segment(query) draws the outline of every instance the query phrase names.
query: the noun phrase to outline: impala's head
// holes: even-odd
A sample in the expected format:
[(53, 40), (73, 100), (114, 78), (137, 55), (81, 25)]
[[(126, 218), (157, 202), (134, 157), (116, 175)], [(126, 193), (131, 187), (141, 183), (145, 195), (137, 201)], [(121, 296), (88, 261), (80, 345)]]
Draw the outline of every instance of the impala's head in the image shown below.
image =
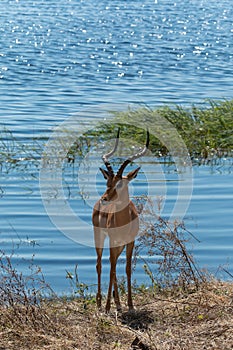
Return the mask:
[(101, 200), (103, 204), (106, 204), (113, 201), (120, 202), (124, 201), (128, 199), (128, 185), (130, 181), (134, 179), (137, 175), (137, 174), (140, 169), (140, 167), (138, 167), (138, 168), (130, 172), (125, 176), (120, 176), (122, 177), (115, 175), (113, 176), (109, 175), (108, 171), (105, 170), (101, 168), (100, 169), (104, 177), (107, 181), (107, 188), (106, 192), (102, 195)]
[(124, 161), (118, 170), (116, 174), (115, 174), (111, 165), (108, 159), (114, 154), (118, 146), (120, 129), (119, 128), (115, 144), (113, 150), (106, 154), (102, 156), (105, 165), (107, 170), (100, 168), (101, 171), (104, 177), (107, 181), (107, 188), (106, 192), (102, 195), (101, 200), (103, 204), (106, 204), (113, 201), (118, 202), (123, 202), (127, 201), (129, 197), (128, 192), (128, 185), (130, 181), (134, 179), (137, 175), (140, 168), (140, 166), (134, 170), (130, 171), (127, 175), (123, 176), (123, 173), (127, 165), (136, 159), (142, 156), (146, 153), (149, 143), (149, 133), (147, 130), (147, 137), (146, 144), (143, 150)]

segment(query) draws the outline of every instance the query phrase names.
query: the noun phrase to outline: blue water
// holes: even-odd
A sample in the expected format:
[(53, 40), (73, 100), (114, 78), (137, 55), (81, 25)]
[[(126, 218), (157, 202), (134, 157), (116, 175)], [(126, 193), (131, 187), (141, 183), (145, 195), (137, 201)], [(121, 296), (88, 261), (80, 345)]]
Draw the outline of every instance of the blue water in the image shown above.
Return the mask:
[[(62, 0), (58, 1), (27, 0), (13, 1), (2, 0), (1, 4), (0, 25), (0, 125), (11, 130), (19, 142), (26, 145), (33, 144), (32, 138), (50, 136), (54, 127), (74, 116), (78, 122), (94, 127), (96, 121), (110, 118), (108, 110), (124, 110), (130, 107), (145, 105), (152, 107), (176, 103), (186, 106), (203, 103), (206, 98), (220, 99), (233, 97), (233, 21), (232, 1), (224, 0), (130, 1), (75, 1)], [(42, 266), (45, 275), (58, 291), (66, 291), (65, 271), (71, 269), (78, 261), (81, 279), (89, 283), (95, 280), (95, 249), (78, 245), (67, 238), (51, 223), (42, 204), (38, 181), (38, 169), (33, 165), (27, 168), (7, 170), (1, 172), (1, 215), (0, 238), (3, 249), (10, 249), (13, 245), (20, 255), (29, 258), (35, 253), (35, 262)], [(189, 210), (186, 215), (186, 223), (202, 242), (194, 246), (195, 254), (201, 266), (209, 267), (214, 273), (222, 263), (232, 274), (233, 267), (232, 202), (232, 166), (225, 165), (222, 169), (213, 171), (209, 168), (194, 169), (194, 191)], [(89, 218), (92, 210), (86, 207), (74, 188), (73, 205)], [(144, 279), (140, 267), (134, 277), (140, 280)], [(107, 251), (105, 257), (105, 280), (107, 275)], [(172, 182), (166, 186), (172, 189)], [(169, 192), (166, 198), (169, 204)], [(76, 184), (73, 177), (71, 183)]]

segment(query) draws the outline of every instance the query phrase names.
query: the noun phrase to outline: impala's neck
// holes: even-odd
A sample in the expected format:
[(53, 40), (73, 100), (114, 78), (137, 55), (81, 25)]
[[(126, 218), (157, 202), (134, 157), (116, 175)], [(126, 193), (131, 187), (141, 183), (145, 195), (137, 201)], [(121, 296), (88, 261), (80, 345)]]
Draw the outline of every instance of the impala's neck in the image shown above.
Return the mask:
[(115, 221), (116, 227), (120, 227), (128, 224), (132, 221), (131, 214), (130, 206), (129, 203), (127, 204), (125, 204), (123, 208), (116, 207), (116, 211), (114, 217), (115, 215)]
[(115, 215), (114, 213), (115, 218), (115, 222), (117, 227), (120, 227), (126, 225), (132, 220), (131, 217), (130, 201), (128, 188), (128, 184), (125, 184), (121, 190), (116, 194), (118, 194), (118, 198), (116, 199), (115, 210)]
[(127, 206), (128, 206), (128, 205), (130, 201), (129, 196), (128, 185), (129, 184), (125, 185), (122, 189), (117, 191), (117, 193), (116, 206), (123, 209)]

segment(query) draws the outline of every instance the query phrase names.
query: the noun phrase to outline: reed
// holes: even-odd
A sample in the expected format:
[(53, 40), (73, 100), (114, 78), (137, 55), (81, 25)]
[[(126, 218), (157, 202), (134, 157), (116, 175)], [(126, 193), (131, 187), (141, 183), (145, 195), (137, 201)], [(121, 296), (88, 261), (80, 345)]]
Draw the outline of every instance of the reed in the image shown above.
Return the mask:
[[(201, 106), (194, 105), (189, 108), (185, 108), (179, 105), (169, 106), (163, 106), (159, 108), (152, 109), (145, 107), (135, 109), (131, 109), (121, 112), (110, 112), (108, 123), (100, 122), (80, 136), (67, 153), (66, 157), (68, 163), (72, 163), (85, 156), (91, 147), (95, 146), (113, 137), (116, 133), (119, 126), (121, 127), (121, 137), (134, 142), (129, 147), (134, 145), (135, 141), (143, 144), (145, 135), (144, 131), (140, 125), (148, 125), (155, 133), (159, 130), (161, 137), (167, 133), (166, 127), (158, 122), (161, 118), (171, 123), (174, 128), (178, 133), (186, 146), (193, 163), (198, 165), (205, 164), (210, 165), (214, 164), (218, 165), (218, 162), (226, 158), (232, 159), (233, 155), (233, 100), (216, 101), (208, 100)], [(45, 158), (44, 147), (49, 138), (43, 136), (31, 139), (26, 145), (23, 140), (18, 140), (14, 135), (13, 130), (8, 130), (3, 125), (0, 129), (0, 168), (5, 171), (9, 172), (15, 168), (24, 170), (29, 166), (39, 167), (42, 154)], [(152, 131), (151, 137), (150, 148), (151, 152), (156, 156), (161, 158), (170, 157), (171, 155), (165, 145), (154, 136)], [(74, 137), (72, 132), (68, 130), (64, 130), (64, 137)], [(61, 144), (58, 146), (62, 149), (63, 145), (61, 136)]]
[[(152, 109), (145, 107), (137, 109), (129, 109), (123, 112), (113, 112), (113, 121), (119, 125), (104, 124), (100, 124), (97, 134), (99, 133), (102, 137), (106, 138), (116, 133), (117, 127), (121, 126), (121, 134), (122, 138), (131, 138), (134, 134), (134, 140), (138, 142), (143, 143), (144, 134), (142, 129), (136, 126), (144, 124), (154, 129), (155, 133), (159, 130), (161, 136), (166, 134), (166, 128), (159, 124), (158, 120), (162, 120), (163, 118), (171, 123), (181, 137), (185, 144), (192, 159), (193, 163), (198, 164), (208, 163), (212, 160), (220, 159), (233, 156), (233, 100), (215, 101), (210, 100), (201, 107), (194, 106), (187, 108), (178, 105), (170, 106), (164, 106), (160, 108)], [(150, 148), (153, 154), (159, 157), (164, 157), (169, 155), (169, 151), (152, 133), (151, 137)]]

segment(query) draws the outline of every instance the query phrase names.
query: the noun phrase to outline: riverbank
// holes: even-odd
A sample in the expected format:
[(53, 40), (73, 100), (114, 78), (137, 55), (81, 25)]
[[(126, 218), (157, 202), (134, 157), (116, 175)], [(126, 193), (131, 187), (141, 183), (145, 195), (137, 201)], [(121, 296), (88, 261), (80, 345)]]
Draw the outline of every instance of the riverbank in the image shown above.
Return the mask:
[(124, 301), (125, 295), (122, 296), (123, 302), (123, 313), (117, 313), (113, 305), (109, 315), (97, 310), (94, 298), (86, 300), (82, 299), (67, 300), (63, 298), (44, 301), (39, 305), (29, 308), (20, 306), (7, 308), (0, 307), (0, 327), (1, 349), (10, 350), (20, 349), (25, 350), (37, 350), (41, 349), (58, 350), (88, 349), (92, 350), (103, 349), (117, 349), (128, 350), (132, 349), (153, 350), (184, 349), (191, 348), (195, 350), (211, 349), (226, 350), (233, 348), (233, 284), (228, 282), (212, 281), (201, 284), (197, 290), (181, 291), (166, 291), (155, 293), (150, 290), (138, 290), (134, 295), (135, 312), (128, 313)]

